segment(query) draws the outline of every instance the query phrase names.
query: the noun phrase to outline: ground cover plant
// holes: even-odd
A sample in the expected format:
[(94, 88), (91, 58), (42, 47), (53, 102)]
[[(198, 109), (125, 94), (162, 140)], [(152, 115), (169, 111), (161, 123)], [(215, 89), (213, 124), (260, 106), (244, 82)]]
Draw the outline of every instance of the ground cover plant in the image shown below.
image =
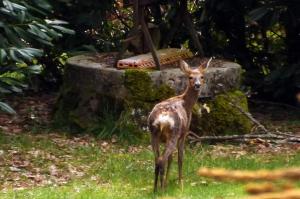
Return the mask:
[(243, 196), (243, 185), (238, 183), (219, 182), (199, 177), (195, 173), (200, 166), (211, 167), (222, 167), (232, 169), (270, 169), (295, 166), (300, 164), (299, 146), (290, 147), (280, 146), (269, 146), (256, 144), (235, 146), (231, 145), (201, 146), (195, 146), (187, 147), (184, 169), (184, 190), (180, 191), (177, 181), (177, 166), (172, 167), (170, 186), (165, 193), (153, 194), (153, 157), (151, 149), (148, 145), (125, 146), (116, 140), (103, 141), (87, 136), (70, 137), (66, 135), (56, 134), (46, 134), (11, 135), (2, 132), (0, 137), (1, 151), (1, 189), (0, 198), (7, 198), (124, 198), (239, 198)]
[[(170, 182), (167, 191), (163, 193), (153, 194), (153, 173), (154, 169), (153, 154), (149, 145), (149, 137), (134, 144), (129, 144), (115, 135), (104, 140), (93, 135), (73, 135), (63, 131), (58, 131), (50, 128), (49, 121), (55, 95), (41, 95), (40, 96), (16, 97), (10, 98), (14, 109), (20, 113), (17, 119), (1, 113), (0, 118), (1, 124), (0, 141), (0, 198), (47, 198), (51, 199), (62, 198), (240, 198), (245, 196), (243, 184), (231, 182), (221, 182), (197, 176), (197, 171), (199, 167), (255, 170), (260, 169), (269, 169), (295, 167), (300, 164), (300, 144), (288, 145), (281, 145), (255, 140), (248, 143), (233, 145), (226, 143), (211, 145), (187, 145), (184, 163), (184, 188), (182, 192), (177, 183), (177, 174), (176, 157), (172, 168)], [(261, 103), (255, 105), (256, 109), (251, 108), (257, 118), (265, 121), (268, 128), (280, 128), (297, 133), (299, 129), (299, 119), (297, 111), (288, 111), (283, 114), (282, 109), (286, 111), (287, 107), (269, 106)]]

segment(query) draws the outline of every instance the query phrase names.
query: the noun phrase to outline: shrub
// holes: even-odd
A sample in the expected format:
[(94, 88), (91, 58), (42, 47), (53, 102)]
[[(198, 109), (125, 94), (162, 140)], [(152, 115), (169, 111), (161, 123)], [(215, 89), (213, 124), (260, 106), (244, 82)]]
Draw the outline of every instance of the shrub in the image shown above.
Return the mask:
[[(47, 0), (34, 0), (30, 1), (20, 0), (2, 0), (0, 3), (0, 65), (0, 101), (5, 94), (14, 93), (19, 93), (28, 87), (28, 81), (32, 76), (41, 72), (45, 66), (42, 65), (39, 60), (42, 56), (46, 56), (44, 50), (54, 47), (54, 41), (56, 41), (63, 36), (64, 33), (73, 34), (74, 31), (64, 27), (67, 23), (67, 22), (59, 20), (51, 19), (52, 7)], [(10, 113), (15, 113), (6, 103), (0, 102), (0, 109)]]

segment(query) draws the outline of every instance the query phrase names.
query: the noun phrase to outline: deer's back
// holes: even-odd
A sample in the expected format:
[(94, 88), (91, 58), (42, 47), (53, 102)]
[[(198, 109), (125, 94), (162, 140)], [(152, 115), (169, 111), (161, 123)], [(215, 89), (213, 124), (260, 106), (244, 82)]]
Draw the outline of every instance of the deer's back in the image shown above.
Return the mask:
[(155, 105), (150, 114), (148, 118), (148, 124), (149, 128), (152, 133), (158, 131), (159, 131), (159, 127), (160, 123), (165, 122), (169, 124), (169, 130), (174, 131), (185, 131), (187, 127), (188, 116), (185, 109), (183, 105), (183, 101), (181, 98), (177, 98), (175, 97), (161, 102)]

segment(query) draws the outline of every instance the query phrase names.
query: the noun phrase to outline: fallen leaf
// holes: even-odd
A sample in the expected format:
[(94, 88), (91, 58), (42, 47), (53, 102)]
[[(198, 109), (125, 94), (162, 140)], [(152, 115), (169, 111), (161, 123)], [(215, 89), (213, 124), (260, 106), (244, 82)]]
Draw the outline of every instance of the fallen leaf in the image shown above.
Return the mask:
[(16, 167), (12, 166), (8, 168), (10, 169), (10, 171), (16, 172), (20, 172), (22, 170)]

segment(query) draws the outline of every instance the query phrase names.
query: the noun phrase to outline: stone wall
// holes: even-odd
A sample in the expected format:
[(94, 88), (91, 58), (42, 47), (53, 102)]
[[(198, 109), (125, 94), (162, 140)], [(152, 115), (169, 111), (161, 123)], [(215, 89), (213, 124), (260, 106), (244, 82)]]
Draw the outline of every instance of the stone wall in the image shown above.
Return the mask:
[[(55, 119), (56, 123), (60, 125), (70, 125), (75, 126), (83, 130), (95, 129), (98, 124), (105, 118), (105, 114), (111, 113), (118, 122), (125, 119), (128, 124), (136, 126), (139, 129), (146, 129), (146, 119), (149, 112), (155, 104), (162, 100), (180, 93), (185, 89), (187, 80), (176, 64), (172, 67), (160, 71), (154, 70), (142, 70), (138, 69), (118, 70), (112, 67), (112, 63), (106, 61), (102, 61), (99, 57), (106, 57), (110, 54), (101, 54), (99, 55), (82, 55), (73, 57), (69, 59), (65, 73), (65, 80), (57, 104)], [(238, 102), (243, 108), (248, 109), (246, 97), (238, 90), (241, 79), (241, 66), (235, 63), (218, 60), (213, 60), (206, 74), (206, 84), (203, 88), (199, 98), (200, 101), (205, 101), (211, 109), (210, 113), (205, 112), (202, 108), (203, 103), (198, 103), (194, 108), (192, 127), (194, 131), (200, 134), (216, 134), (249, 133), (252, 124), (241, 114), (226, 102), (228, 97)], [(198, 66), (201, 60), (197, 58), (187, 60), (191, 66)], [(226, 100), (224, 97), (224, 91), (226, 94)]]

